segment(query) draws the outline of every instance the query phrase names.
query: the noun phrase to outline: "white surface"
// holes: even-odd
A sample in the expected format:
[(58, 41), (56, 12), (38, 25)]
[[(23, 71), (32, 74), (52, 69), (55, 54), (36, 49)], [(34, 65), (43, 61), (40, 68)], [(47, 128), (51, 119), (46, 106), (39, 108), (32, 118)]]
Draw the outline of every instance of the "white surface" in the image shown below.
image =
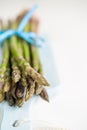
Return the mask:
[(58, 73), (60, 78), (62, 90), (61, 94), (56, 98), (52, 100), (49, 104), (43, 101), (40, 104), (39, 99), (37, 103), (37, 106), (33, 107), (33, 118), (36, 119), (48, 120), (49, 121), (57, 122), (58, 126), (61, 127), (71, 128), (73, 130), (87, 130), (87, 35), (87, 1), (85, 0), (66, 1), (66, 0), (62, 1), (58, 0), (20, 0), (22, 1), (14, 0), (0, 0), (0, 16), (4, 15), (4, 19), (8, 17), (7, 16), (11, 15), (10, 16), (14, 17), (15, 14), (21, 10), (21, 8), (28, 7), (34, 3), (35, 3), (35, 1), (39, 3), (40, 7), (38, 11), (38, 13), (41, 19), (41, 32), (46, 32), (48, 35), (52, 44), (53, 49), (54, 53), (54, 56), (58, 70)]

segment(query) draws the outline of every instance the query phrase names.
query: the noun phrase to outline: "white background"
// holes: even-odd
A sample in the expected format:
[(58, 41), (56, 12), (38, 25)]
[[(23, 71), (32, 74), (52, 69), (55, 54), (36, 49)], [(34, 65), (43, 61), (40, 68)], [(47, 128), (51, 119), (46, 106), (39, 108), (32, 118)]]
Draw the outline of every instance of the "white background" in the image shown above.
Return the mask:
[(14, 17), (19, 12), (23, 9), (28, 8), (37, 2), (39, 5), (38, 15), (41, 20), (41, 24), (40, 31), (44, 33), (44, 32), (48, 35), (51, 42), (56, 65), (57, 67), (58, 73), (60, 80), (60, 85), (62, 89), (62, 91), (57, 97), (52, 100), (51, 100), (49, 104), (41, 100), (42, 102), (40, 105), (37, 101), (37, 106), (33, 107), (33, 118), (35, 119), (39, 119), (46, 120), (57, 123), (59, 127), (63, 127), (72, 129), (73, 130), (87, 130), (87, 1), (85, 0), (74, 1), (68, 0), (70, 1), (64, 0), (19, 0), (0, 0), (0, 17), (4, 17), (2, 18), (5, 19), (10, 18), (7, 16)]

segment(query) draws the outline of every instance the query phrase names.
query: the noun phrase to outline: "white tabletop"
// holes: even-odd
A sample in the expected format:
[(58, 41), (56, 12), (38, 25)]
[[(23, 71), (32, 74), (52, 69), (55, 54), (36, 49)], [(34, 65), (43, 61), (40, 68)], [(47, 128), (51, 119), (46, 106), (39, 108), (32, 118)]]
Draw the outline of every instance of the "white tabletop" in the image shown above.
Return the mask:
[(87, 2), (84, 0), (77, 1), (79, 0), (72, 1), (64, 0), (60, 1), (60, 0), (25, 0), (17, 1), (19, 0), (12, 1), (14, 0), (0, 0), (0, 16), (4, 17), (2, 18), (7, 20), (8, 16), (13, 17), (21, 10), (27, 7), (28, 8), (36, 2), (39, 3), (39, 7), (38, 14), (41, 19), (41, 25), (40, 30), (43, 34), (45, 32), (48, 36), (51, 42), (51, 45), (53, 49), (53, 52), (56, 66), (57, 66), (58, 73), (60, 80), (61, 92), (57, 97), (52, 100), (51, 100), (49, 104), (43, 101), (41, 103), (37, 102), (37, 106), (33, 107), (33, 118), (35, 119), (39, 119), (51, 121), (57, 123), (59, 127), (63, 127), (72, 129), (73, 130), (87, 130), (87, 35)]

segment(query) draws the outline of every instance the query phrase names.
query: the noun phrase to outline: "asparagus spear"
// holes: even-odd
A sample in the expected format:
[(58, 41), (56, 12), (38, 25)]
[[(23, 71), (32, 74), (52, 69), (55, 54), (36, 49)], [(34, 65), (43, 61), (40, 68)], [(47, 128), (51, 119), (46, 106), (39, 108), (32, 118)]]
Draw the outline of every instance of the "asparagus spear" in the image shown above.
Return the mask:
[(5, 78), (5, 73), (6, 71), (9, 58), (9, 52), (7, 43), (6, 40), (3, 44), (3, 60), (0, 67), (0, 90), (1, 90), (4, 84)]
[[(25, 59), (30, 65), (31, 63), (31, 59), (29, 47), (27, 42), (25, 41), (22, 42), (24, 57)], [(29, 25), (28, 23), (24, 30), (25, 32), (29, 31), (29, 27), (30, 29)]]
[[(41, 75), (43, 73), (42, 66), (40, 62), (40, 60), (38, 54), (37, 48), (34, 46), (30, 45), (32, 56), (32, 58), (33, 64), (32, 64), (35, 70), (36, 69)], [(41, 96), (44, 100), (49, 101), (49, 98), (45, 88), (42, 87), (42, 85), (40, 85), (37, 83), (36, 82), (35, 88), (35, 92), (36, 94)], [(38, 26), (39, 22), (37, 18), (33, 17), (32, 18), (30, 22), (30, 30), (33, 32), (37, 33), (38, 29)]]
[[(26, 101), (32, 97), (34, 93), (35, 87), (35, 80), (34, 82), (32, 78), (28, 76), (27, 80), (28, 78), (28, 81), (29, 85), (28, 85), (25, 97), (25, 101)], [(31, 64), (30, 50), (27, 42), (24, 42), (23, 44), (24, 56), (27, 62)], [(28, 23), (24, 30), (25, 32), (29, 31), (29, 25)]]
[[(42, 86), (36, 83), (35, 87), (35, 91), (36, 95), (40, 95), (41, 97), (42, 98), (47, 101), (49, 102), (49, 97), (47, 92), (45, 88)], [(40, 62), (39, 65), (39, 71), (37, 72), (42, 73), (42, 67)]]
[[(9, 104), (12, 104), (13, 105), (14, 104), (14, 100), (16, 100), (18, 98), (16, 94), (16, 90), (18, 86), (17, 85), (20, 80), (21, 77), (21, 72), (20, 72), (19, 68), (14, 58), (13, 58), (13, 56), (11, 55), (11, 68), (12, 68), (12, 84), (11, 84), (12, 86), (11, 86), (11, 89), (10, 92), (7, 93), (7, 100), (8, 100)], [(11, 21), (8, 21), (8, 28), (10, 28), (11, 27)], [(9, 44), (12, 41), (9, 39)], [(11, 53), (11, 50), (10, 50), (10, 53)], [(9, 96), (11, 96), (9, 97)], [(9, 99), (11, 99), (9, 100)], [(11, 101), (10, 101), (11, 100)]]
[[(8, 82), (8, 80), (6, 81), (7, 78), (7, 72), (9, 74), (9, 72), (7, 68), (8, 65), (8, 61), (9, 61), (9, 48), (8, 48), (8, 45), (7, 45), (8, 43), (7, 43), (7, 40), (3, 43), (3, 59), (1, 65), (0, 65), (0, 102), (4, 100), (5, 97), (5, 95), (2, 89), (3, 89), (4, 83), (5, 82), (5, 87)], [(0, 20), (0, 25), (3, 30), (3, 24), (2, 21)], [(9, 84), (8, 85), (9, 86)], [(5, 88), (6, 88), (6, 87)]]
[[(20, 80), (21, 76), (21, 73), (15, 59), (14, 60), (13, 56), (11, 56), (11, 61), (12, 75), (12, 79), (14, 83), (16, 83)], [(9, 19), (8, 24), (8, 28), (11, 28), (11, 25), (12, 23)], [(10, 38), (9, 40), (9, 44), (11, 42)], [(11, 54), (11, 49), (10, 52)]]
[[(28, 78), (29, 85), (28, 85), (25, 97), (25, 100), (27, 100), (33, 95), (34, 91), (34, 85), (35, 87), (33, 80), (29, 78), (29, 75)], [(26, 61), (30, 63), (31, 62), (30, 58), (30, 54), (28, 44), (24, 41), (22, 39), (21, 43), (22, 42), (23, 49), (23, 53), (24, 57), (26, 60)], [(20, 22), (24, 14), (24, 13), (23, 11), (22, 15), (19, 16), (16, 21), (19, 22)], [(25, 27), (25, 31), (29, 30), (29, 24)], [(18, 104), (20, 102), (19, 100)]]
[[(31, 52), (32, 60), (32, 66), (35, 70), (39, 71), (39, 58), (37, 50), (37, 48), (32, 45), (30, 45)], [(35, 83), (35, 91), (36, 95), (39, 95), (41, 92), (43, 88), (42, 89), (42, 85), (40, 85), (37, 83)], [(40, 74), (42, 73), (40, 72), (39, 72)]]
[[(24, 93), (26, 90), (25, 89), (27, 88), (25, 88), (27, 85), (26, 80), (27, 82), (26, 77), (21, 73), (23, 72), (20, 72), (18, 65), (18, 64), (14, 58), (12, 54), (12, 60), (11, 58), (12, 64), (12, 70), (13, 68), (12, 73), (12, 78), (14, 83), (16, 83), (16, 85), (14, 85), (13, 89), (12, 94), (15, 99), (23, 97)], [(18, 38), (16, 37), (18, 43), (15, 42), (15, 43), (19, 49), (19, 53), (22, 55), (23, 54), (22, 51), (22, 46)], [(12, 27), (16, 27), (13, 25), (16, 25), (12, 23), (13, 24)], [(10, 21), (10, 25), (11, 27), (11, 22)], [(16, 23), (17, 25), (17, 20)], [(11, 51), (11, 48), (10, 49)]]
[[(10, 71), (11, 73), (10, 64), (10, 51), (9, 54), (9, 59), (7, 64), (7, 68), (5, 74), (5, 79), (3, 88), (3, 92), (5, 92), (9, 91), (9, 90), (11, 86), (11, 80)], [(2, 23), (2, 28), (4, 29), (8, 29), (7, 25), (6, 28)], [(7, 44), (10, 44), (9, 43), (9, 40), (6, 40)], [(8, 52), (9, 50), (9, 46), (7, 45), (8, 47)]]
[[(27, 82), (26, 77), (23, 73), (22, 71), (21, 73), (21, 79), (18, 86), (17, 87), (16, 91), (15, 92), (17, 98), (16, 103), (17, 106), (20, 107), (22, 106), (25, 100), (26, 87), (28, 86)], [(23, 50), (22, 46), (21, 42), (22, 44), (22, 39), (18, 38), (18, 45), (19, 51), (23, 57), (23, 51), (22, 48)], [(17, 24), (18, 24), (18, 22), (20, 21), (16, 20)]]
[[(41, 97), (42, 98), (47, 101), (49, 102), (49, 97), (47, 92), (45, 88), (43, 87), (40, 88), (40, 85), (37, 90), (36, 89), (37, 94), (38, 92)], [(37, 72), (42, 73), (43, 73), (42, 66), (40, 62), (39, 65), (39, 71)]]
[[(16, 94), (18, 98), (21, 98), (25, 96), (26, 88), (28, 86), (27, 79), (22, 70), (21, 75), (21, 79), (19, 83), (19, 85), (16, 90)], [(23, 57), (23, 49), (22, 42), (23, 40), (19, 38), (18, 39), (18, 44), (20, 51), (20, 53)], [(18, 22), (18, 21), (17, 20), (17, 22)]]
[[(30, 47), (32, 60), (32, 64), (33, 68), (37, 71), (39, 70), (39, 62), (40, 62), (37, 48), (35, 46), (31, 45), (29, 45)], [(37, 33), (37, 30), (39, 21), (34, 17), (32, 17), (30, 21), (30, 31), (33, 32)], [(42, 85), (40, 85), (37, 83), (35, 83), (35, 92), (38, 96), (40, 94), (43, 88), (42, 89)]]
[[(26, 95), (25, 94), (25, 98), (26, 102), (31, 96), (33, 96), (34, 93), (35, 83), (32, 78), (31, 79), (28, 75), (28, 79), (29, 85), (27, 88)], [(25, 60), (31, 64), (31, 59), (30, 61), (31, 57), (30, 59), (30, 53), (28, 44), (24, 41), (22, 42), (23, 44), (22, 43), (23, 47), (24, 56)], [(29, 25), (28, 23), (24, 30), (25, 32), (29, 31)], [(20, 17), (19, 15), (19, 19), (22, 19), (23, 15), (23, 13)]]
[[(21, 74), (21, 78), (19, 82), (19, 86), (18, 84), (15, 94), (16, 93), (17, 98), (21, 98), (25, 95), (26, 89), (26, 88), (28, 85), (26, 77), (23, 72), (22, 70)], [(18, 45), (20, 50), (19, 51), (22, 56), (23, 56), (23, 50), (22, 52), (23, 47), (22, 49), (22, 44), (19, 42), (23, 40), (19, 39), (17, 40), (19, 40)]]
[[(36, 94), (42, 96), (40, 97), (49, 102), (49, 97), (47, 92), (45, 88), (37, 84), (36, 85)], [(39, 63), (39, 71), (37, 72), (42, 73), (43, 72), (41, 63)]]
[[(32, 65), (35, 70), (38, 71), (40, 70), (38, 69), (43, 67), (41, 66), (39, 66), (40, 59), (39, 58), (38, 51), (36, 47), (32, 45), (29, 45), (31, 50), (32, 61)], [(30, 21), (30, 31), (33, 32), (37, 33), (38, 27), (39, 22), (37, 18), (33, 17), (32, 17)], [(35, 83), (35, 91), (36, 95), (39, 95), (41, 92), (43, 88), (41, 84), (40, 86), (38, 83)], [(38, 73), (42, 74), (42, 71), (41, 71)]]

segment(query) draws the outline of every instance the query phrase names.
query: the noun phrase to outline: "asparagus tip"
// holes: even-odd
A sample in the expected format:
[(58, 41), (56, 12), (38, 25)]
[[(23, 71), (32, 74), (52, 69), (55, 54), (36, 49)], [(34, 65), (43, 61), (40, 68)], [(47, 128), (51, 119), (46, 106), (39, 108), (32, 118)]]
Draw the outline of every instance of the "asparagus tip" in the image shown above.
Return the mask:
[(41, 98), (42, 98), (48, 102), (49, 102), (49, 97), (47, 92), (45, 88), (43, 88), (42, 92), (40, 94)]

